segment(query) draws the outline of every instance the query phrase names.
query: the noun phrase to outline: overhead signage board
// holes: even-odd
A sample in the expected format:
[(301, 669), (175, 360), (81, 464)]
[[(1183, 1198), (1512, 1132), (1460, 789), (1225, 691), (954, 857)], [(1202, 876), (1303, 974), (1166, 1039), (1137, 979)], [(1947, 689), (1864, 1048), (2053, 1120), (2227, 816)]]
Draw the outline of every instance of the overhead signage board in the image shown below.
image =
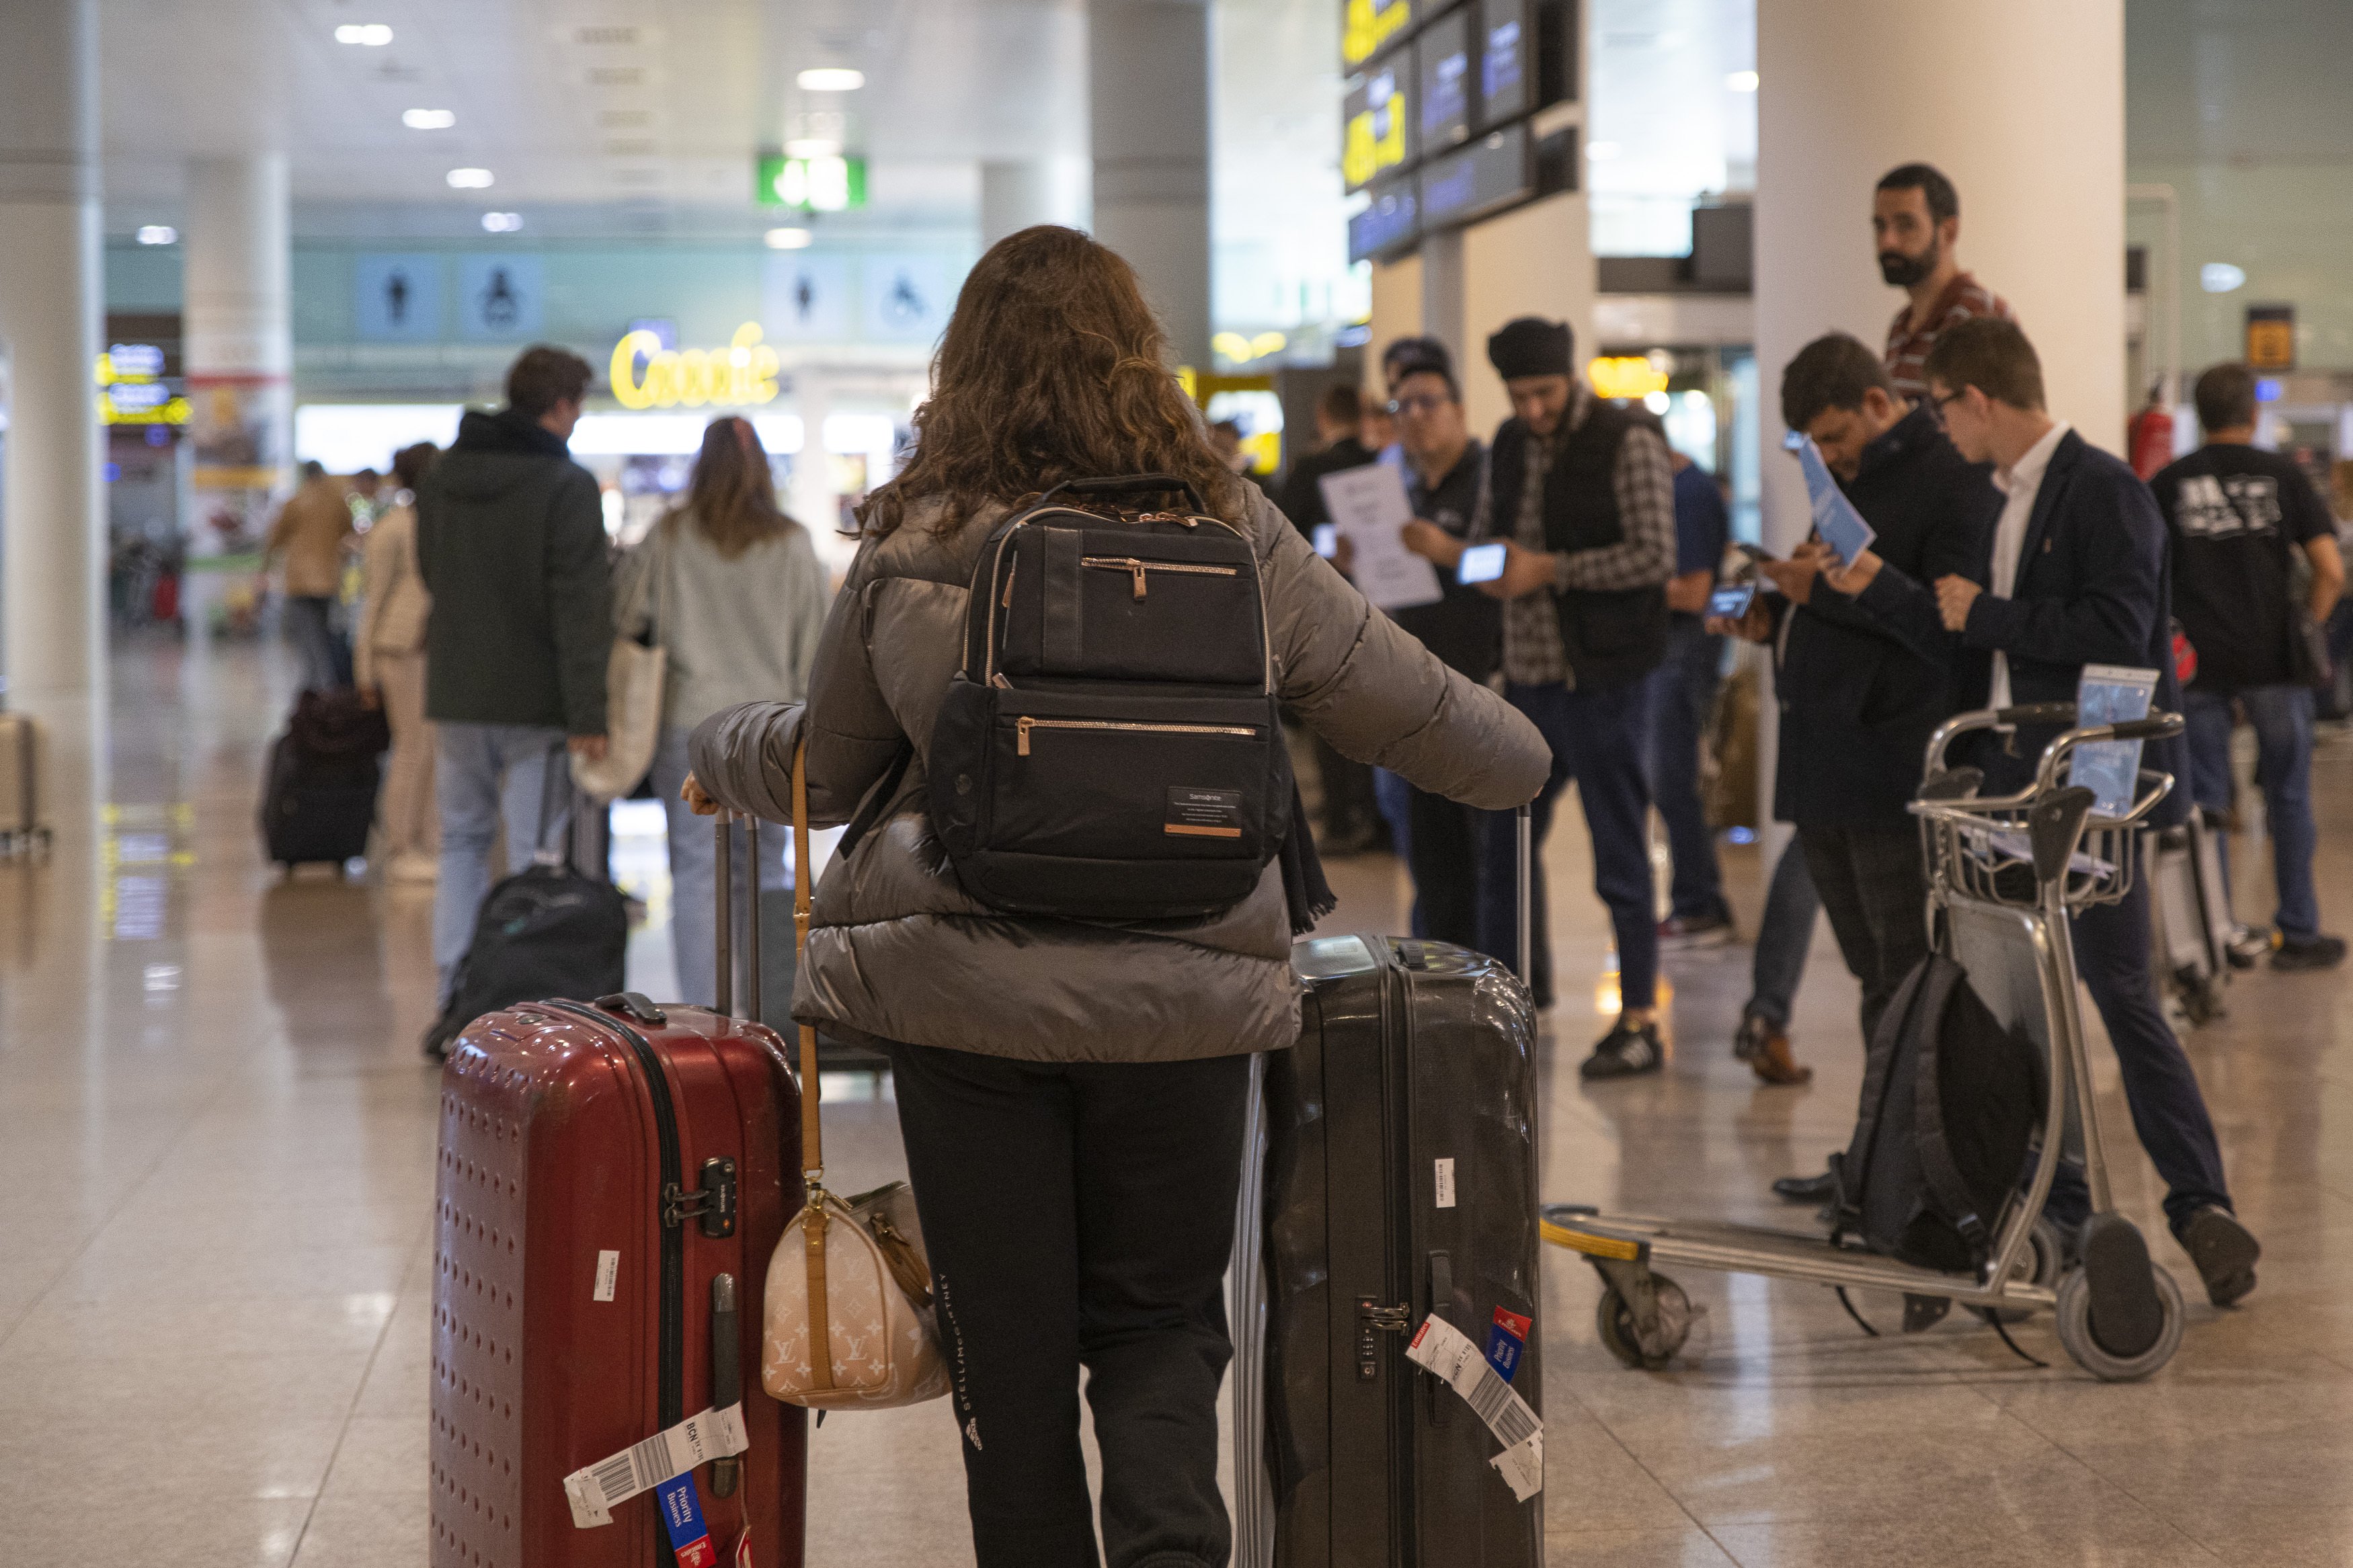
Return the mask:
[(1528, 112), (1533, 104), (1534, 30), (1527, 14), (1526, 0), (1482, 0), (1476, 14), (1480, 46), (1479, 97), (1481, 123), (1492, 128)]
[(1419, 139), (1423, 156), (1432, 156), (1464, 141), (1471, 135), (1473, 117), (1472, 12), (1466, 7), (1431, 22), (1414, 45), (1419, 68)]
[(358, 255), (354, 262), (354, 334), (363, 341), (432, 341), (441, 337), (443, 318), (441, 297), (444, 258), (432, 253), (374, 253)]
[(931, 343), (945, 328), (959, 281), (959, 269), (937, 254), (876, 253), (864, 257), (861, 263), (862, 334), (868, 341)]
[(1408, 36), (1416, 22), (1417, 0), (1345, 0), (1343, 21), (1343, 68), (1352, 72)]
[(2248, 368), (2258, 371), (2290, 371), (2295, 367), (2295, 307), (2284, 304), (2256, 304), (2246, 307), (2245, 359)]
[(1366, 208), (1348, 219), (1348, 255), (1351, 262), (1383, 258), (1410, 249), (1419, 240), (1420, 232), (1419, 198), (1412, 179), (1401, 179), (1375, 187)]
[(461, 259), (459, 314), (462, 337), (481, 341), (521, 341), (543, 336), (544, 318), (544, 265), (541, 257), (501, 252), (470, 255)]
[(755, 199), (761, 205), (806, 211), (828, 212), (862, 209), (867, 204), (867, 165), (864, 158), (836, 155), (793, 157), (773, 154), (759, 157), (755, 175)]
[(804, 343), (839, 342), (854, 336), (854, 304), (849, 258), (839, 254), (804, 251), (771, 255), (765, 258), (763, 281), (763, 317), (771, 335), (780, 342)]
[(1520, 124), (1490, 134), (1469, 147), (1426, 163), (1419, 174), (1421, 221), (1426, 231), (1460, 226), (1521, 201), (1535, 194), (1526, 126)]
[(1385, 58), (1350, 89), (1344, 105), (1345, 129), (1342, 161), (1345, 188), (1350, 193), (1362, 188), (1385, 173), (1408, 167), (1418, 154), (1408, 96), (1412, 87), (1413, 51), (1404, 50)]

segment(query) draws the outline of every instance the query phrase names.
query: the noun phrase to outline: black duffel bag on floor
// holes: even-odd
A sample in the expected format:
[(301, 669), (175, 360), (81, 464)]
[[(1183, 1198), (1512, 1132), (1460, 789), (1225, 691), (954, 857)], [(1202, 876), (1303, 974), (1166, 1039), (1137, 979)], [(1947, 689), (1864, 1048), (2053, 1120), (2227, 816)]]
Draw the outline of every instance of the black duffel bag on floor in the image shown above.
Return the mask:
[[(584, 875), (562, 854), (546, 847), (546, 824), (554, 812), (543, 801), (539, 846), (533, 865), (497, 882), (483, 900), (468, 952), (461, 961), (447, 1005), (425, 1038), (424, 1050), (440, 1059), (464, 1028), (480, 1016), (523, 1002), (560, 998), (589, 1001), (624, 990), (628, 914), (624, 896), (606, 875)], [(551, 756), (548, 765), (551, 786), (559, 775), (560, 761)]]

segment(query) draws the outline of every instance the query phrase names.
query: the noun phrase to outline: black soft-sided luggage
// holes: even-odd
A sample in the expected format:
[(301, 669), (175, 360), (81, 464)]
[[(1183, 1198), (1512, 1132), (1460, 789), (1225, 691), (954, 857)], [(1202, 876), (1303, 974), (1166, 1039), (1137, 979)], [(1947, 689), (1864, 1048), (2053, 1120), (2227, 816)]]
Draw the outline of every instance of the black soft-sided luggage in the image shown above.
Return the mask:
[(1300, 1044), (1265, 1057), (1254, 1108), (1253, 1154), (1262, 1130), (1264, 1160), (1246, 1166), (1237, 1271), (1235, 1394), (1239, 1462), (1235, 1562), (1241, 1568), (1499, 1568), (1543, 1562), (1542, 1493), (1521, 1503), (1491, 1462), (1501, 1445), (1462, 1397), (1407, 1361), (1409, 1337), (1432, 1312), (1484, 1347), (1499, 1309), (1531, 1323), (1511, 1386), (1540, 1410), (1533, 1007), (1524, 984), (1501, 963), (1446, 943), (1365, 936), (1314, 939), (1296, 944), (1293, 962), (1305, 984)]
[(340, 864), (365, 854), (382, 773), (380, 759), (389, 743), (389, 731), (381, 710), (368, 708), (353, 690), (304, 691), (283, 733), (273, 742), (268, 758), (259, 820), (268, 858), (288, 869), (311, 861)]

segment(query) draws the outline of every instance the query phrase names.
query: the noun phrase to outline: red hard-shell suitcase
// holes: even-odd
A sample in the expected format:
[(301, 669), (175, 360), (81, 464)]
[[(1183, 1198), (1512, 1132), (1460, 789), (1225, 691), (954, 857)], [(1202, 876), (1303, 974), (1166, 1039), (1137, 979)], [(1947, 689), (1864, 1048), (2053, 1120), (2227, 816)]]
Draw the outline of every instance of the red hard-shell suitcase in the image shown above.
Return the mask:
[[(713, 1381), (738, 1368), (749, 1451), (692, 1471), (719, 1563), (797, 1568), (803, 1559), (806, 1412), (770, 1400), (757, 1388), (766, 1266), (788, 1218), (800, 1205), (798, 1094), (778, 1039), (765, 1028), (684, 1005), (659, 1009), (632, 995), (597, 1004), (534, 1003), (484, 1016), (462, 1033), (445, 1067), (438, 1191), (430, 1474), (433, 1568), (645, 1568), (671, 1559), (652, 1492), (615, 1504), (608, 1525), (576, 1528), (563, 1479), (728, 1400)], [(735, 1355), (714, 1367), (713, 1279), (733, 1277)], [(751, 1557), (737, 1554), (747, 1526)]]

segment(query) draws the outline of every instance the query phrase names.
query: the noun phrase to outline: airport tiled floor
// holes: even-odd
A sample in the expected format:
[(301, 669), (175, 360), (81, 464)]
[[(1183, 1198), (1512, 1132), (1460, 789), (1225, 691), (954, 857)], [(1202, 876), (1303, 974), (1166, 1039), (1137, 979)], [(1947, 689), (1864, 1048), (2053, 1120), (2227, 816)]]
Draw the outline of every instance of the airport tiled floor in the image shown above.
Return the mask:
[[(276, 651), (137, 641), (119, 649), (100, 811), (69, 818), (47, 863), (0, 865), (0, 1562), (226, 1568), (422, 1563), (435, 1076), (414, 1051), (429, 1008), (426, 890), (278, 874), (261, 863), (252, 826), (260, 751), (286, 697)], [(1706, 1315), (1687, 1360), (1663, 1374), (1623, 1372), (1594, 1340), (1592, 1272), (1566, 1253), (1546, 1256), (1549, 1559), (1556, 1564), (2302, 1564), (2353, 1562), (2353, 1037), (2340, 1022), (2353, 977), (2255, 973), (2232, 987), (2230, 1016), (2189, 1037), (2221, 1130), (2242, 1209), (2267, 1243), (2260, 1289), (2241, 1311), (2194, 1308), (2186, 1344), (2168, 1370), (2141, 1386), (2096, 1385), (2068, 1364), (2044, 1322), (2017, 1331), (2038, 1372), (1967, 1320), (1914, 1337), (1863, 1338), (1824, 1291), (1744, 1278), (1683, 1277)], [(1546, 1197), (1658, 1211), (1788, 1220), (1764, 1186), (1842, 1142), (1859, 1077), (1852, 988), (1822, 931), (1799, 1007), (1799, 1049), (1820, 1070), (1808, 1089), (1758, 1089), (1724, 1047), (1747, 986), (1745, 946), (1671, 960), (1675, 1060), (1659, 1079), (1586, 1088), (1572, 1070), (1597, 1026), (1605, 940), (1577, 833), (1552, 847), (1559, 972), (1593, 978), (1551, 1017), (1542, 1171)], [(968, 1563), (955, 1438), (940, 1406), (837, 1418), (815, 1436), (810, 1562), (833, 1565)], [(829, 1153), (849, 1191), (900, 1162), (891, 1107), (862, 1079), (831, 1084)], [(2315, 782), (2325, 816), (2324, 901), (2353, 926), (2353, 740), (2329, 738)], [(1395, 929), (1403, 892), (1392, 862), (1337, 862), (1341, 926)], [(2153, 1175), (2127, 1142), (2119, 1191), (2197, 1300), (2194, 1277), (2161, 1230)], [(1762, 896), (1755, 849), (1727, 851), (1727, 875), (1745, 921)], [(632, 950), (637, 979), (659, 985), (669, 971), (659, 930)], [(2104, 1068), (2108, 1124), (2126, 1139), (2112, 1069)], [(2264, 876), (2246, 869), (2241, 908), (2256, 909)], [(1893, 1329), (1894, 1302), (1865, 1299), (1864, 1310)]]

